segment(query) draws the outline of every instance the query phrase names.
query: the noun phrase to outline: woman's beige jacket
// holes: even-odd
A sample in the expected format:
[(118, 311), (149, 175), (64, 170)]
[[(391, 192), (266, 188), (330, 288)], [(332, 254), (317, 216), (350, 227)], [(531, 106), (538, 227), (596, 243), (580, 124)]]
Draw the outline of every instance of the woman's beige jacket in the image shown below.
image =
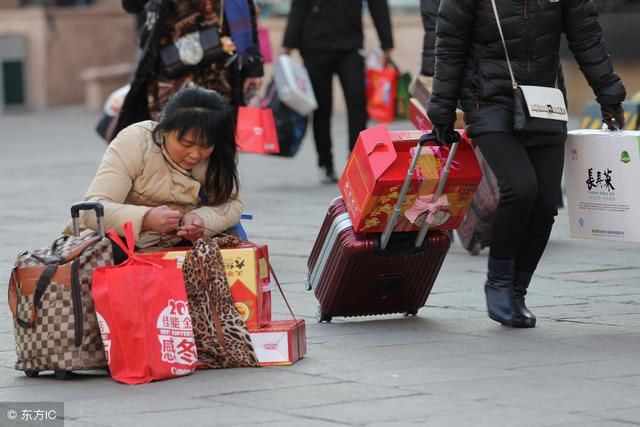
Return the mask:
[[(101, 202), (105, 210), (105, 229), (113, 228), (123, 236), (122, 226), (128, 220), (132, 221), (135, 234), (136, 246), (142, 248), (153, 246), (172, 246), (180, 240), (174, 233), (162, 233), (151, 231), (141, 231), (144, 215), (154, 207), (165, 205), (183, 213), (192, 212), (201, 217), (206, 228), (205, 234), (213, 234), (210, 230), (221, 232), (239, 223), (243, 205), (239, 198), (216, 207), (200, 205), (199, 190), (204, 183), (208, 159), (197, 165), (190, 172), (182, 169), (170, 159), (165, 149), (154, 143), (151, 132), (157, 123), (150, 121), (145, 121), (127, 127), (111, 142), (84, 199)], [(97, 229), (94, 213), (83, 212), (81, 219), (81, 229)], [(65, 234), (71, 234), (71, 228), (69, 224), (65, 230)]]

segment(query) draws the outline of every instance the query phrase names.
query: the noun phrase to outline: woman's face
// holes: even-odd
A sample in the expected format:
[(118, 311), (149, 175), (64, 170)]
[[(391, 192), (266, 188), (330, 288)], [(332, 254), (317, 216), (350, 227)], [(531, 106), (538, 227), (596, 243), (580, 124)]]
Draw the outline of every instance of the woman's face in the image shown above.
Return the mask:
[(191, 170), (199, 163), (209, 158), (215, 147), (206, 147), (194, 138), (192, 131), (187, 131), (180, 140), (177, 131), (172, 131), (165, 134), (165, 147), (171, 159), (182, 168), (186, 170)]

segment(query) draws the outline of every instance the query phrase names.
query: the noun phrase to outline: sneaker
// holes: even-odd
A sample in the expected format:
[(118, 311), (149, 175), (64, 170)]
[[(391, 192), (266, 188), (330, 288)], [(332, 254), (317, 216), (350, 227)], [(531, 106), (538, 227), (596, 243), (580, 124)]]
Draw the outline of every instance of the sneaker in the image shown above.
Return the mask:
[(320, 179), (321, 183), (326, 184), (334, 184), (338, 182), (338, 179), (332, 167), (320, 167)]

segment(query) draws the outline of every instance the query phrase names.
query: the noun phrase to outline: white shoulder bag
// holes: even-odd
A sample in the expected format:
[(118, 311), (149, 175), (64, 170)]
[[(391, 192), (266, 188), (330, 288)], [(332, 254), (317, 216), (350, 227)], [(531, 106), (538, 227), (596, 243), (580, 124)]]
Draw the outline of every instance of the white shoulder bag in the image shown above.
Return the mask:
[(493, 9), (503, 46), (514, 93), (514, 101), (513, 114), (515, 131), (526, 133), (561, 134), (566, 132), (566, 122), (568, 122), (568, 114), (563, 93), (556, 87), (530, 86), (517, 84), (510, 61), (504, 36), (502, 30), (495, 0), (491, 0)]

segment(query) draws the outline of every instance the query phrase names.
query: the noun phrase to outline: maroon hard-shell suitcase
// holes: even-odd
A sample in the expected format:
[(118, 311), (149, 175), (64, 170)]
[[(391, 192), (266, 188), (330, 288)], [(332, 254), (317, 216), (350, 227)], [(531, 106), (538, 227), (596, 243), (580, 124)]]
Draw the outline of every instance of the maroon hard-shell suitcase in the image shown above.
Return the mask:
[(457, 233), (464, 248), (472, 255), (477, 255), (484, 248), (489, 246), (491, 233), (491, 227), (500, 196), (497, 181), (492, 171), (478, 148), (475, 149), (476, 156), (483, 173), (483, 176), (472, 201), (471, 206), (462, 222), (457, 230)]
[[(415, 168), (414, 160), (398, 199), (397, 210), (390, 220), (384, 234), (356, 234), (342, 198), (335, 199), (330, 205), (308, 260), (309, 275), (307, 281), (307, 290), (313, 290), (319, 303), (317, 320), (329, 322), (333, 316), (357, 316), (399, 313), (414, 315), (425, 304), (451, 244), (449, 234), (439, 231), (428, 231), (428, 223), (418, 232), (407, 232), (391, 233)], [(453, 143), (435, 197), (440, 197), (458, 143)], [(424, 138), (423, 143), (434, 137)], [(420, 155), (417, 149), (415, 158)]]

